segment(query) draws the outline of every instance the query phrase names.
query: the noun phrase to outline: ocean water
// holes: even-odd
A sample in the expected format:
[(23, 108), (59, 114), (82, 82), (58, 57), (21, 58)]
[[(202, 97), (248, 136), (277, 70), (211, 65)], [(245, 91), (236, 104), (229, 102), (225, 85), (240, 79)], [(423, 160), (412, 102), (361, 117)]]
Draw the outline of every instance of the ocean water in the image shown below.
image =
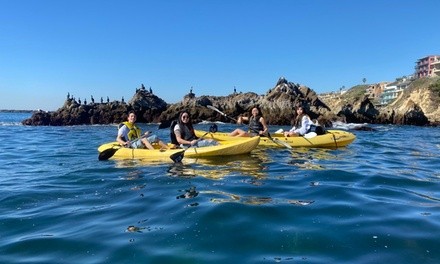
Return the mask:
[[(164, 163), (148, 163), (138, 160), (114, 161), (98, 161), (98, 145), (115, 139), (116, 126), (28, 127), (19, 124), (31, 114), (0, 113), (0, 137), (2, 144), (0, 155), (0, 263), (388, 263), (440, 263), (440, 128), (404, 126), (374, 126), (377, 132), (353, 131), (358, 137), (350, 146), (337, 149), (257, 149), (248, 155), (206, 160), (183, 159), (183, 164)], [(141, 124), (143, 130), (152, 130), (163, 138), (168, 138), (168, 130), (157, 130), (156, 124)], [(219, 125), (219, 130), (230, 131), (237, 125)], [(207, 129), (208, 125), (197, 124), (196, 128)], [(271, 132), (281, 127), (273, 126)]]

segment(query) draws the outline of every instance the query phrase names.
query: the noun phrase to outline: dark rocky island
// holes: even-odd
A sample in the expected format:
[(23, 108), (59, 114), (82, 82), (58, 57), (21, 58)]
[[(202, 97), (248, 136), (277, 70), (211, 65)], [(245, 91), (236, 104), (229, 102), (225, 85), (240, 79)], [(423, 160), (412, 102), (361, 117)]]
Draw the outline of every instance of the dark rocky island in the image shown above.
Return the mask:
[(351, 88), (347, 93), (331, 99), (321, 100), (313, 90), (306, 86), (293, 83), (281, 77), (273, 88), (269, 89), (263, 96), (252, 92), (242, 93), (235, 92), (227, 96), (210, 96), (204, 95), (197, 97), (191, 90), (189, 94), (185, 95), (182, 101), (174, 104), (168, 104), (163, 100), (144, 88), (138, 88), (129, 102), (119, 101), (83, 104), (68, 96), (62, 107), (53, 112), (35, 111), (31, 118), (21, 121), (25, 125), (39, 125), (52, 126), (75, 125), (106, 124), (119, 123), (126, 120), (127, 111), (134, 110), (137, 114), (139, 123), (154, 123), (167, 122), (176, 118), (181, 110), (188, 110), (195, 122), (205, 121), (218, 121), (228, 122), (232, 121), (205, 106), (213, 105), (229, 116), (234, 117), (241, 115), (248, 115), (251, 108), (256, 105), (260, 107), (268, 123), (274, 125), (290, 125), (294, 113), (293, 108), (299, 104), (307, 105), (310, 117), (327, 126), (331, 126), (331, 121), (341, 121), (350, 123), (392, 124), (421, 126), (430, 125), (438, 125), (440, 121), (440, 113), (438, 107), (440, 100), (440, 78), (428, 78), (415, 81), (412, 87), (407, 88), (396, 101), (385, 107), (375, 107), (365, 94), (365, 85)]

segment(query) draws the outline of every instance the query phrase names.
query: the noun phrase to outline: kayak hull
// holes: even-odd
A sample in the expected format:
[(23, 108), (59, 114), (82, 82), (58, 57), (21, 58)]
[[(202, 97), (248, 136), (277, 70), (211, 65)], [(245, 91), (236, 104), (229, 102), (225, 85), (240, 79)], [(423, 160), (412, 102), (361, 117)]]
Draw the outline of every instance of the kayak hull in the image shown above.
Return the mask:
[[(190, 147), (185, 151), (184, 156), (190, 158), (198, 158), (220, 156), (225, 156), (245, 154), (249, 153), (258, 146), (260, 139), (258, 138), (243, 138), (243, 140), (222, 140), (219, 145), (215, 146), (199, 147), (198, 148)], [(138, 159), (161, 160), (170, 160), (171, 155), (184, 150), (182, 149), (172, 149), (160, 150), (157, 145), (155, 150), (145, 149), (139, 149), (123, 148), (116, 142), (112, 142), (101, 145), (98, 149), (100, 153), (105, 150), (111, 148), (119, 148), (112, 157), (116, 159)]]
[[(292, 147), (303, 147), (326, 148), (335, 148), (342, 147), (346, 146), (350, 144), (355, 140), (356, 136), (352, 133), (346, 131), (340, 130), (328, 130), (326, 134), (317, 136), (311, 138), (299, 137), (286, 137), (282, 134), (278, 133), (271, 134), (272, 140), (267, 137), (261, 137), (260, 139), (259, 146), (274, 147), (286, 147), (276, 141), (280, 141), (286, 143)], [(227, 134), (229, 133), (221, 132), (214, 133), (208, 133), (207, 138), (211, 138), (220, 141), (231, 141), (242, 137), (232, 137)], [(196, 130), (196, 135), (200, 136), (207, 132), (204, 131)]]

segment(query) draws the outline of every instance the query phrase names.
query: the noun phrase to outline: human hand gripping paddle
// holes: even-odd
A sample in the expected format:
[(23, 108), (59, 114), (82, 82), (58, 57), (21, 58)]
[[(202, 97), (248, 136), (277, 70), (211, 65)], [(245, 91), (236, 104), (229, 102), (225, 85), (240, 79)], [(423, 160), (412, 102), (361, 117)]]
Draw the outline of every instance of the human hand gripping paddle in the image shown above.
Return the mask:
[[(101, 161), (110, 159), (119, 149), (123, 148), (123, 146), (119, 145), (115, 146), (112, 146), (109, 148), (99, 153), (98, 160)], [(147, 136), (151, 134), (151, 133), (152, 132), (148, 131), (139, 138), (142, 138), (147, 137)], [(130, 145), (139, 139), (138, 137), (137, 139), (136, 139), (129, 141), (128, 140), (128, 145)]]
[(209, 131), (202, 135), (202, 137), (198, 138), (196, 141), (196, 143), (190, 146), (179, 152), (173, 153), (174, 154), (170, 155), (170, 159), (174, 161), (176, 163), (180, 163), (182, 160), (184, 156), (185, 151), (194, 146), (201, 140), (209, 133), (213, 133), (217, 132), (218, 128), (216, 124), (210, 126)]
[[(276, 138), (272, 138), (269, 132), (267, 132), (266, 136), (272, 141), (277, 144), (285, 147), (289, 149), (292, 149), (292, 146), (291, 146), (287, 143), (280, 140)], [(229, 116), (224, 113), (215, 107), (211, 105), (207, 105), (207, 107), (213, 110), (230, 119), (236, 122), (238, 121), (236, 119)], [(250, 128), (252, 131), (257, 133), (259, 132), (255, 130), (251, 128)]]

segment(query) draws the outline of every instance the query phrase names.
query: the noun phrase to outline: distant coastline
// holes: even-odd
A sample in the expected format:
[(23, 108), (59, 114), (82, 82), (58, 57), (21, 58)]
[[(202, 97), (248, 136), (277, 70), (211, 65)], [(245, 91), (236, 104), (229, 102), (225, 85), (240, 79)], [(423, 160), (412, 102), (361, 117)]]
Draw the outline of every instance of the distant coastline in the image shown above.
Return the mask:
[(0, 109), (0, 113), (32, 113), (36, 111), (34, 110), (12, 110)]

